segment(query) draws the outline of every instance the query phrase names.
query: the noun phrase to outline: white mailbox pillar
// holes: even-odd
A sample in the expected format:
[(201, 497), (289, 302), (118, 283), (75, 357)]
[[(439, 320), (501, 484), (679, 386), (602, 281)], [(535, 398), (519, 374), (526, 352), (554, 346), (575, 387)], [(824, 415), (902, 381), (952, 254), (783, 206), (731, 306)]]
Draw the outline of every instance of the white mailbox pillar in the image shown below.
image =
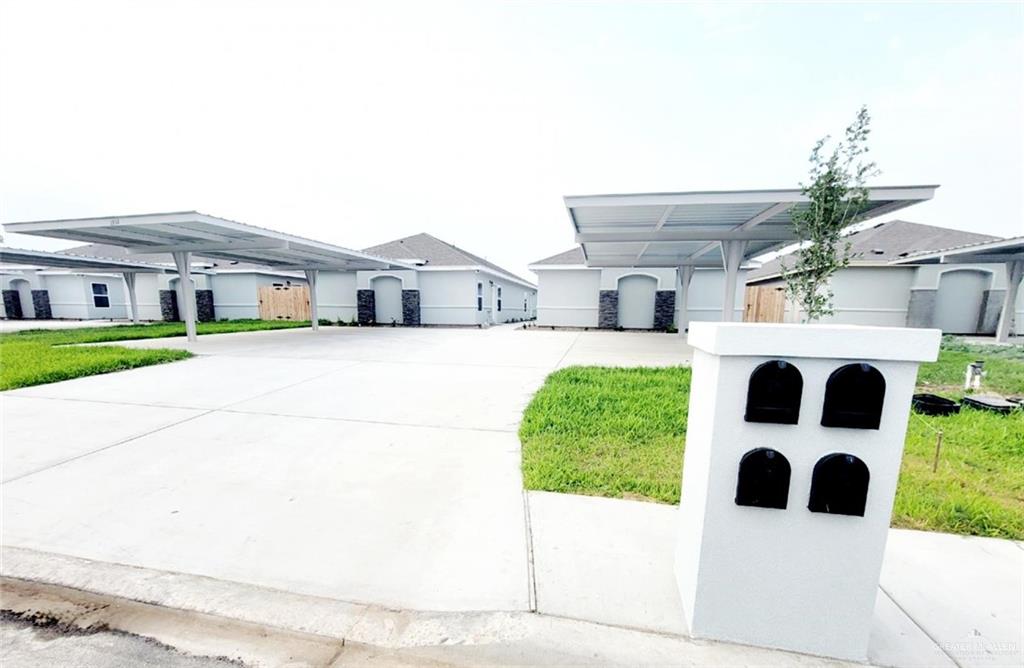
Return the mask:
[(871, 327), (697, 322), (691, 325), (688, 342), (695, 348), (683, 476), (675, 573), (691, 635), (853, 660), (866, 660), (868, 640), (918, 364), (936, 360), (941, 336), (938, 330)]

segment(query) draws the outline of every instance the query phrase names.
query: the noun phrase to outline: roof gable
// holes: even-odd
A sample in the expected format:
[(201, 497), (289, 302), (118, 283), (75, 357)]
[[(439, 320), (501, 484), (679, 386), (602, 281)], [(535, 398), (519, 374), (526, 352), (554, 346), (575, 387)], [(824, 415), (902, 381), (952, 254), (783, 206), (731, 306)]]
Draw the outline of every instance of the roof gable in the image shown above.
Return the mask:
[[(971, 244), (998, 239), (994, 236), (900, 220), (881, 223), (844, 236), (850, 244), (850, 265), (882, 265), (909, 255), (967, 244)], [(778, 276), (782, 271), (781, 262), (793, 254), (767, 261), (761, 268), (750, 272), (748, 282)]]
[(524, 282), (529, 283), (511, 272), (481, 257), (426, 233), (420, 233), (363, 249), (363, 252), (394, 260), (414, 260), (423, 263), (427, 266), (481, 266)]
[(549, 257), (544, 258), (533, 263), (533, 265), (584, 265), (585, 261), (581, 246), (576, 247)]

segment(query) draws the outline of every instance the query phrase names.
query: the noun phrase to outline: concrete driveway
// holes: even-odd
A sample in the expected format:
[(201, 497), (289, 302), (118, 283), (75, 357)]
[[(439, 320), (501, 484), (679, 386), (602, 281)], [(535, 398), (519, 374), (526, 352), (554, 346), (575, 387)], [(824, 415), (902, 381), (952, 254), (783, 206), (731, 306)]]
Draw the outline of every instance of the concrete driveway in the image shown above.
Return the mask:
[[(7, 545), (154, 569), (207, 576), (310, 595), (419, 610), (530, 610), (531, 588), (517, 429), (522, 410), (548, 373), (566, 363), (675, 364), (687, 362), (690, 349), (671, 335), (525, 331), (505, 327), (488, 330), (330, 328), (209, 336), (190, 346), (200, 357), (186, 361), (3, 393), (3, 543)], [(137, 347), (188, 346), (182, 339), (132, 342)]]
[[(690, 350), (678, 336), (640, 333), (524, 331), (502, 326), (488, 330), (330, 328), (206, 336), (191, 346), (179, 338), (132, 342), (135, 347), (189, 347), (200, 356), (187, 361), (2, 393), (2, 469), (4, 573), (218, 614), (259, 616), (262, 623), (393, 646), (492, 643), (513, 659), (550, 657), (570, 646), (582, 657), (619, 656), (623, 665), (685, 657), (692, 663), (801, 664), (810, 658), (681, 639), (685, 627), (671, 569), (676, 509), (665, 505), (523, 491), (517, 430), (522, 410), (550, 371), (570, 364), (669, 365), (689, 362)], [(893, 530), (889, 538), (869, 657), (882, 666), (1020, 665), (1024, 543)], [(371, 625), (381, 606), (401, 610)], [(663, 634), (622, 637), (623, 627)], [(564, 626), (569, 618), (606, 627)], [(495, 662), (496, 655), (480, 654), (473, 662)], [(415, 624), (408, 611), (428, 611)]]

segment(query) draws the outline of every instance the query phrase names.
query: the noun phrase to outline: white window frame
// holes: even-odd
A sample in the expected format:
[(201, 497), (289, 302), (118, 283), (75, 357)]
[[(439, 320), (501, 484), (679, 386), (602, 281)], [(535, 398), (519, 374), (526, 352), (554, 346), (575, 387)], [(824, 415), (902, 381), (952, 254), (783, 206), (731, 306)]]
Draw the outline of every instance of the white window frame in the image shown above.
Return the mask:
[(476, 298), (477, 302), (477, 311), (482, 313), (483, 309), (483, 283), (478, 281), (477, 286), (477, 294)]

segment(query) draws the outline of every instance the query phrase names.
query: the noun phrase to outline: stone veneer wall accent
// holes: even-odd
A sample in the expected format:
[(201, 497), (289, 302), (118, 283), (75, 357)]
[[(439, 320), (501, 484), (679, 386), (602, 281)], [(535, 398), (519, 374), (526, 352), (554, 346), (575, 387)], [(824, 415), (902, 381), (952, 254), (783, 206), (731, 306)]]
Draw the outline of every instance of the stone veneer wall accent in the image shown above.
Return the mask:
[(33, 309), (36, 319), (52, 319), (52, 312), (49, 298), (47, 290), (32, 290)]
[(656, 330), (665, 330), (672, 326), (674, 320), (675, 302), (675, 290), (657, 290), (655, 296), (655, 302), (653, 328)]
[(417, 326), (421, 324), (420, 313), (420, 294), (419, 290), (410, 290), (402, 289), (402, 298), (403, 324), (409, 326)]
[(907, 319), (906, 323), (908, 327), (913, 327), (928, 328), (932, 326), (937, 290), (933, 289), (915, 289), (910, 291), (910, 296), (908, 304)]
[(615, 329), (618, 325), (618, 290), (601, 290), (599, 297), (599, 313), (598, 324), (599, 328)]
[(200, 322), (209, 322), (215, 320), (214, 302), (213, 291), (209, 289), (204, 289), (200, 290), (196, 290), (196, 302), (197, 320)]
[(161, 316), (164, 321), (179, 321), (180, 319), (177, 304), (176, 290), (160, 290), (159, 293)]
[(5, 314), (7, 318), (14, 319), (19, 319), (23, 318), (23, 313), (21, 307), (20, 296), (18, 290), (3, 290), (2, 292)]
[(1005, 296), (1005, 290), (991, 289), (984, 291), (977, 327), (977, 333), (990, 335), (995, 333), (998, 326), (998, 322), (1002, 308), (1002, 303)]
[(375, 319), (375, 292), (371, 289), (359, 289), (357, 292), (357, 316), (359, 324), (365, 325), (374, 323)]

